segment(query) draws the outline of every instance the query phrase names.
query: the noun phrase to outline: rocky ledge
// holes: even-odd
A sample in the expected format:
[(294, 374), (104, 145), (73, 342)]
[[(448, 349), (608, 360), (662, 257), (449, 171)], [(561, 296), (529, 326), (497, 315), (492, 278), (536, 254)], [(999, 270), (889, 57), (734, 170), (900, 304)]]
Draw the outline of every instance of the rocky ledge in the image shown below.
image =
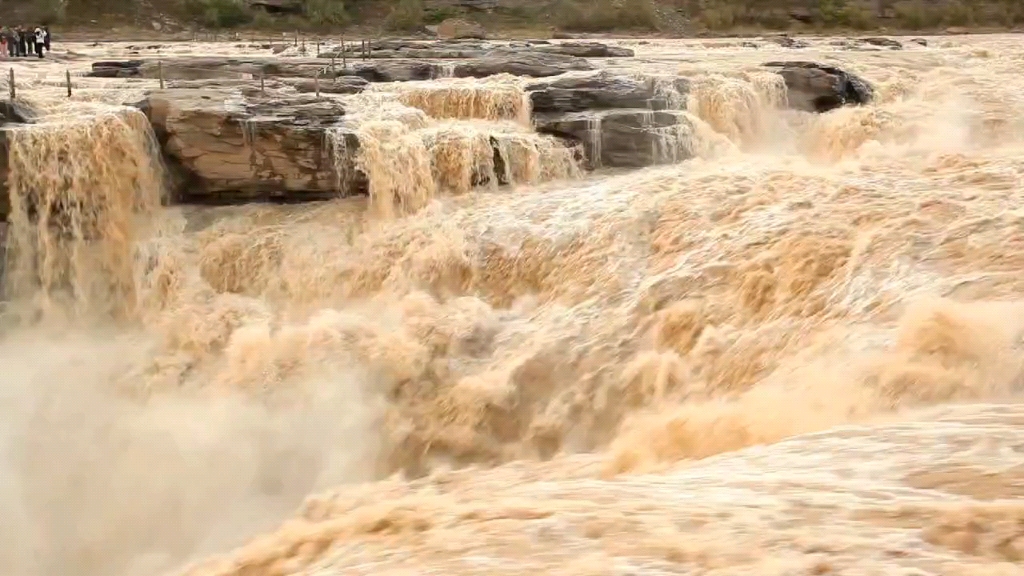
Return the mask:
[[(260, 70), (284, 71), (282, 75), (266, 81), (266, 94), (244, 79), (170, 81), (171, 88), (153, 92), (137, 106), (147, 114), (161, 143), (166, 162), (171, 167), (180, 202), (241, 202), (259, 199), (309, 200), (366, 193), (367, 181), (354, 160), (360, 144), (357, 134), (345, 127), (345, 98), (317, 98), (309, 92), (347, 94), (361, 91), (368, 82), (427, 79), (436, 73), (435, 63), (411, 60), (362, 61), (332, 77), (314, 82), (300, 73), (310, 64), (323, 71), (323, 60), (278, 63), (271, 69), (268, 63), (246, 59), (208, 62), (207, 70), (239, 70), (231, 67), (258, 65)], [(461, 61), (451, 71), (455, 76), (481, 77), (504, 72), (536, 77), (525, 85), (537, 132), (558, 137), (583, 151), (588, 167), (640, 167), (677, 162), (692, 157), (693, 125), (685, 110), (690, 88), (689, 79), (677, 77), (643, 78), (587, 69), (591, 64), (580, 57), (531, 51), (500, 53)], [(869, 103), (874, 91), (864, 79), (836, 67), (813, 62), (767, 62), (764, 67), (779, 74), (786, 83), (790, 107), (820, 114), (841, 106)], [(496, 166), (503, 164), (499, 145), (492, 139)], [(290, 85), (295, 91), (279, 90)], [(148, 71), (148, 64), (137, 67)]]
[(464, 59), (453, 64), (449, 63), (417, 59), (363, 60), (344, 62), (337, 60), (327, 62), (322, 59), (286, 59), (267, 57), (232, 58), (224, 57), (182, 57), (154, 60), (101, 61), (93, 64), (89, 75), (95, 77), (132, 77), (156, 79), (162, 76), (166, 80), (240, 79), (253, 77), (274, 78), (319, 78), (327, 80), (345, 76), (356, 76), (371, 82), (399, 82), (431, 79), (448, 76), (477, 78), (500, 74), (535, 77), (550, 77), (570, 71), (593, 70), (594, 66), (584, 58), (571, 55), (527, 50), (498, 49), (490, 51), (478, 57)]
[(787, 87), (789, 107), (798, 110), (812, 112), (824, 112), (847, 105), (859, 105), (869, 103), (874, 98), (874, 91), (868, 82), (856, 75), (835, 67), (815, 62), (799, 61), (789, 62), (767, 62), (764, 66), (777, 72), (785, 81)]
[(338, 101), (307, 96), (293, 96), (285, 100), (273, 98), (247, 99), (228, 91), (209, 90), (169, 89), (151, 93), (137, 105), (148, 117), (160, 142), (165, 161), (170, 169), (178, 201), (231, 203), (263, 199), (301, 201), (342, 196), (365, 192), (366, 183), (353, 164), (359, 139), (338, 124), (346, 112)]
[(480, 58), (494, 51), (538, 52), (588, 58), (624, 58), (633, 57), (635, 53), (632, 49), (589, 41), (551, 43), (546, 40), (514, 41), (503, 43), (476, 40), (454, 39), (430, 41), (420, 41), (397, 39), (386, 39), (371, 42), (368, 50), (364, 44), (349, 42), (343, 46), (331, 46), (321, 50), (319, 57), (340, 59), (344, 56), (354, 60), (365, 54), (371, 59), (457, 59)]
[(691, 144), (692, 126), (681, 110), (690, 84), (684, 77), (665, 80), (632, 78), (603, 71), (595, 74), (559, 77), (530, 84), (526, 88), (531, 100), (535, 128), (538, 132), (556, 135), (582, 144), (590, 168), (605, 167), (640, 167), (682, 161), (692, 156)]

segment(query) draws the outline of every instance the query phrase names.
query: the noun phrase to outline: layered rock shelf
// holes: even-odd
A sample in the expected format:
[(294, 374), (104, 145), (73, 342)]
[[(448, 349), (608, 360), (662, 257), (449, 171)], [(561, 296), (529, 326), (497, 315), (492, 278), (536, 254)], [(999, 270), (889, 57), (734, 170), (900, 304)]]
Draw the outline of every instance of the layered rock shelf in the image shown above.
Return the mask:
[(228, 91), (169, 89), (151, 93), (137, 105), (150, 120), (170, 169), (177, 200), (184, 202), (220, 202), (231, 203), (261, 199), (314, 200), (365, 192), (366, 184), (352, 164), (359, 142), (352, 133), (337, 126), (345, 111), (336, 100), (294, 97), (287, 100), (267, 99), (253, 101), (242, 99)]
[(587, 58), (625, 58), (634, 57), (635, 53), (632, 49), (595, 42), (563, 42), (555, 44), (545, 40), (517, 41), (505, 43), (458, 39), (430, 41), (419, 41), (396, 39), (386, 39), (371, 42), (368, 48), (364, 45), (350, 42), (343, 47), (339, 45), (322, 50), (318, 57), (340, 59), (344, 55), (349, 58), (357, 58), (365, 54), (372, 59), (408, 58), (423, 59), (457, 59), (480, 58), (494, 51), (537, 52)]
[[(258, 199), (307, 200), (367, 193), (368, 181), (355, 162), (360, 148), (359, 134), (346, 124), (346, 95), (362, 92), (372, 83), (423, 81), (442, 77), (479, 78), (507, 74), (528, 79), (520, 85), (529, 99), (533, 129), (582, 150), (587, 168), (611, 167), (634, 168), (681, 161), (691, 157), (694, 127), (685, 107), (692, 83), (686, 77), (642, 78), (596, 69), (594, 58), (632, 58), (633, 50), (592, 42), (550, 43), (546, 41), (502, 43), (474, 40), (421, 42), (389, 39), (372, 43), (371, 59), (358, 59), (356, 51), (364, 48), (350, 43), (345, 48), (346, 67), (340, 61), (341, 47), (324, 49), (319, 58), (227, 57), (170, 57), (163, 60), (99, 61), (93, 65), (93, 76), (164, 78), (169, 88), (152, 92), (139, 105), (153, 125), (174, 180), (177, 199), (183, 202), (244, 202)], [(790, 108), (819, 114), (841, 106), (869, 103), (874, 94), (868, 82), (847, 71), (813, 61), (766, 62), (762, 67), (778, 74), (785, 83)], [(495, 168), (506, 166), (499, 134), (489, 136)], [(504, 185), (503, 168), (493, 174)], [(483, 174), (473, 178), (476, 185), (487, 180)], [(438, 98), (449, 97), (440, 84)], [(886, 42), (869, 42), (873, 45), (893, 47)], [(253, 79), (260, 76), (263, 90)]]

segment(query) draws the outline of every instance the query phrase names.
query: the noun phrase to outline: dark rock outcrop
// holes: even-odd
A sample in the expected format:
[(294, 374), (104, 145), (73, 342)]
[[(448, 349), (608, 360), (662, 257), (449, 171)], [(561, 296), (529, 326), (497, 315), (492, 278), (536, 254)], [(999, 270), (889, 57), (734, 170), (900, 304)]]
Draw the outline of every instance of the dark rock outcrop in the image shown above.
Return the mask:
[(299, 0), (247, 0), (250, 7), (261, 9), (270, 14), (303, 14), (303, 3)]
[(94, 77), (116, 78), (135, 77), (142, 76), (141, 69), (144, 63), (142, 60), (129, 60), (127, 61), (104, 61), (93, 63), (91, 72), (87, 75)]
[[(570, 42), (554, 44), (545, 40), (499, 42), (484, 41), (471, 34), (466, 36), (428, 41), (420, 41), (404, 39), (382, 39), (371, 42), (369, 49), (369, 59), (460, 59), (483, 58), (493, 51), (528, 53), (537, 52), (589, 58), (630, 57), (634, 56), (634, 51), (627, 48), (612, 46), (596, 42)], [(318, 57), (340, 59), (344, 53), (347, 58), (360, 58), (363, 54), (364, 45), (358, 42), (347, 42), (344, 47), (334, 46), (322, 50)]]
[(861, 42), (868, 45), (880, 47), (897, 50), (903, 49), (903, 44), (895, 39), (883, 37), (865, 37), (857, 39)]
[(593, 70), (593, 65), (585, 59), (574, 56), (533, 51), (519, 51), (507, 49), (499, 49), (489, 52), (485, 56), (456, 64), (454, 70), (454, 77), (471, 77), (480, 78), (505, 73), (517, 76), (540, 77), (550, 77), (572, 71)]
[(332, 80), (318, 81), (304, 79), (292, 84), (297, 91), (301, 93), (315, 93), (318, 89), (320, 93), (330, 94), (353, 94), (362, 92), (369, 83), (366, 79), (356, 76), (342, 76)]
[(0, 102), (0, 126), (13, 123), (21, 123), (21, 124), (34, 122), (38, 115), (36, 111), (26, 103), (19, 101), (4, 100)]
[(660, 111), (629, 109), (613, 109), (563, 114), (540, 114), (533, 119), (537, 132), (555, 135), (580, 143), (583, 147), (588, 165), (592, 168), (603, 167), (642, 167), (681, 161), (692, 157), (691, 137), (692, 127), (684, 113), (677, 111)]
[(158, 78), (162, 74), (165, 80), (195, 80), (229, 78), (241, 78), (245, 75), (272, 77), (312, 77), (318, 74), (329, 75), (330, 67), (323, 61), (315, 58), (282, 60), (277, 58), (262, 57), (178, 57), (163, 59), (97, 62), (93, 64), (89, 76), (98, 77), (129, 77)]
[[(587, 110), (619, 108), (645, 108), (659, 110), (670, 107), (668, 95), (658, 89), (652, 78), (646, 81), (626, 76), (620, 76), (607, 72), (600, 72), (592, 75), (563, 77), (548, 81), (544, 81), (528, 85), (526, 89), (531, 98), (532, 108), (535, 113), (576, 112)], [(674, 88), (684, 96), (687, 90), (686, 79), (678, 79)]]
[(849, 50), (855, 50), (874, 49), (879, 48), (893, 50), (903, 50), (903, 44), (894, 39), (883, 37), (863, 37), (859, 38), (848, 38), (831, 41), (831, 45), (843, 48)]
[(631, 49), (622, 47), (612, 46), (596, 42), (564, 42), (564, 43), (536, 46), (532, 48), (533, 50), (550, 53), (562, 54), (580, 57), (593, 58), (622, 57), (633, 57), (636, 53)]
[(782, 47), (794, 49), (806, 48), (810, 46), (810, 44), (803, 40), (796, 39), (786, 35), (781, 35), (779, 36), (773, 36), (766, 39), (767, 41), (775, 43)]
[(789, 106), (794, 109), (812, 112), (825, 112), (846, 105), (856, 105), (869, 103), (873, 98), (874, 92), (870, 84), (858, 76), (835, 67), (813, 62), (770, 62), (763, 65), (772, 69), (782, 76), (787, 87)]
[(160, 142), (165, 160), (170, 168), (178, 201), (206, 203), (233, 203), (257, 200), (301, 201), (349, 195), (365, 191), (366, 181), (355, 169), (353, 159), (359, 143), (355, 135), (337, 126), (345, 111), (337, 101), (306, 98), (247, 100), (240, 104), (229, 91), (167, 89), (151, 93), (137, 105), (148, 117)]
[(401, 82), (433, 79), (441, 75), (439, 65), (430, 62), (410, 60), (408, 61), (389, 60), (385, 61), (360, 63), (352, 65), (352, 70), (344, 72), (364, 79), (370, 82)]

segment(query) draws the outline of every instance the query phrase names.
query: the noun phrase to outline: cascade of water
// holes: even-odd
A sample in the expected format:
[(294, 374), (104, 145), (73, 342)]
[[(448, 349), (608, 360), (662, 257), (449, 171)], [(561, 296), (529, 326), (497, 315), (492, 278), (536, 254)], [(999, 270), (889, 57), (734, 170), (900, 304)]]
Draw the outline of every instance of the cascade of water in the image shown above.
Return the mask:
[(163, 172), (155, 139), (146, 117), (136, 110), (123, 108), (93, 116), (61, 117), (8, 130), (9, 162), (8, 187), (11, 201), (9, 259), (5, 280), (7, 295), (33, 313), (129, 318), (136, 313), (132, 266), (134, 245), (146, 223), (147, 216), (160, 205), (163, 195)]

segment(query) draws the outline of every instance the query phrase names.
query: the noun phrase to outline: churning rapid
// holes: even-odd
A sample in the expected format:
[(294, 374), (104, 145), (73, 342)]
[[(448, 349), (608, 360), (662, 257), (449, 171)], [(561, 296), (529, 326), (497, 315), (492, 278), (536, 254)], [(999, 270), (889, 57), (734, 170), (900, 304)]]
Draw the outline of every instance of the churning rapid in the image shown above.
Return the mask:
[(820, 38), (797, 57), (838, 63), (874, 84), (876, 102), (815, 115), (785, 109), (785, 88), (757, 68), (786, 50), (731, 42), (632, 42), (638, 58), (606, 64), (624, 74), (688, 76), (693, 85), (676, 110), (688, 121), (657, 144), (694, 158), (639, 170), (586, 170), (577, 151), (531, 130), (522, 83), (513, 77), (383, 84), (357, 95), (324, 95), (343, 102), (360, 143), (356, 164), (368, 180), (369, 195), (312, 204), (220, 207), (168, 206), (157, 142), (144, 114), (126, 106), (157, 82), (79, 78), (70, 103), (60, 86), (65, 64), (15, 65), (39, 121), (8, 130), (10, 207), (0, 365), (0, 573), (29, 576), (252, 576), (384, 574), (1022, 574), (1024, 546), (1024, 411), (1017, 402), (1024, 374), (1024, 39), (1017, 36), (935, 38), (900, 51), (848, 50)]

